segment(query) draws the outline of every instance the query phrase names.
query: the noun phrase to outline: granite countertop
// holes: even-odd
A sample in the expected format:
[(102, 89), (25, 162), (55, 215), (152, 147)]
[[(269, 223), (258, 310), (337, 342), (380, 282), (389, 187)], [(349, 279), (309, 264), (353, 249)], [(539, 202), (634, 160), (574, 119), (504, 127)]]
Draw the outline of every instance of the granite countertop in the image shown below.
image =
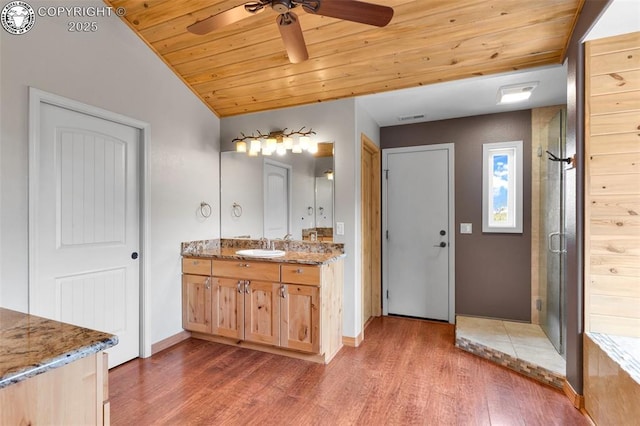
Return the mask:
[(267, 258), (243, 256), (236, 254), (237, 250), (261, 248), (264, 241), (247, 239), (224, 239), (192, 241), (181, 243), (181, 256), (198, 257), (220, 259), (256, 261), (267, 262), (317, 265), (328, 264), (346, 256), (344, 250), (344, 244), (296, 241), (292, 240), (270, 240), (275, 249), (285, 251), (285, 256)]
[(267, 262), (318, 265), (327, 264), (335, 261), (345, 256), (344, 253), (314, 253), (308, 252), (286, 251), (284, 256), (277, 257), (263, 258), (236, 255), (237, 248), (213, 248), (193, 252), (183, 251), (182, 256), (235, 260), (241, 260)]
[(118, 343), (117, 336), (6, 309), (0, 307), (0, 389), (34, 376), (65, 365), (82, 358), (109, 348)]

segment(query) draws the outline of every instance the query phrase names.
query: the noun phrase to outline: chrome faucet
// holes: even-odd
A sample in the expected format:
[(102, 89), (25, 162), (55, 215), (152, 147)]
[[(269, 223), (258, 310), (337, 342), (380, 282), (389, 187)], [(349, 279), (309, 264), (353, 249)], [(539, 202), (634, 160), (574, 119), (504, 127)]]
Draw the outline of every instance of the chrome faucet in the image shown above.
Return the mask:
[(284, 236), (283, 240), (286, 241), (291, 241), (293, 236), (291, 235), (293, 234), (288, 233)]
[(269, 249), (270, 247), (270, 242), (268, 238), (263, 237), (259, 239), (261, 249)]

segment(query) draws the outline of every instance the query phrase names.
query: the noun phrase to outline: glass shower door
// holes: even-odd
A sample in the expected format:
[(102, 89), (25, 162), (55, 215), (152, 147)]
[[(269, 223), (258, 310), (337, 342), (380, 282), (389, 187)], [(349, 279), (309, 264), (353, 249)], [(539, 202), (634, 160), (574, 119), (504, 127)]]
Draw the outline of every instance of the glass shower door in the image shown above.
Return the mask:
[[(566, 328), (565, 313), (565, 267), (566, 257), (564, 220), (565, 206), (565, 170), (567, 166), (566, 162), (547, 160), (546, 165), (547, 175), (545, 192), (544, 209), (546, 213), (543, 227), (546, 238), (546, 301), (541, 320), (541, 326), (558, 352), (563, 355), (565, 351)], [(549, 123), (548, 142), (548, 151), (560, 158), (565, 158), (565, 111), (561, 110)]]

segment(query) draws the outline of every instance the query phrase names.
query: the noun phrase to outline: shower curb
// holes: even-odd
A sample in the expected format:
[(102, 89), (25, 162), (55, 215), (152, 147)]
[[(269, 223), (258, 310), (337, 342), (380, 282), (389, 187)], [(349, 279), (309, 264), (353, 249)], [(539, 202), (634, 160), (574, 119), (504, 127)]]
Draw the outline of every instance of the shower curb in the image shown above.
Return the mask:
[(456, 336), (455, 346), (460, 349), (485, 359), (519, 373), (535, 380), (553, 387), (562, 390), (565, 382), (565, 377), (550, 370), (524, 360), (516, 358), (510, 355), (460, 336)]

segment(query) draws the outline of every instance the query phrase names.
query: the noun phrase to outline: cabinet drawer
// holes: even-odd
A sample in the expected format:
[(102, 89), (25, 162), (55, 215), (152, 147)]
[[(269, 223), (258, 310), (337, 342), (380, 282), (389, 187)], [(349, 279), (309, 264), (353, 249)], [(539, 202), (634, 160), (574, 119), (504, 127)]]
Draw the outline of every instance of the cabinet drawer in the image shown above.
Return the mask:
[(319, 266), (288, 264), (282, 264), (281, 268), (282, 278), (282, 282), (313, 285), (320, 286), (321, 276), (321, 267)]
[(207, 275), (211, 275), (211, 259), (210, 259), (183, 257), (182, 262), (182, 271), (184, 274)]
[(280, 269), (278, 264), (262, 262), (222, 260), (213, 260), (212, 269), (213, 276), (227, 277), (245, 279), (252, 279), (271, 282), (280, 282)]

